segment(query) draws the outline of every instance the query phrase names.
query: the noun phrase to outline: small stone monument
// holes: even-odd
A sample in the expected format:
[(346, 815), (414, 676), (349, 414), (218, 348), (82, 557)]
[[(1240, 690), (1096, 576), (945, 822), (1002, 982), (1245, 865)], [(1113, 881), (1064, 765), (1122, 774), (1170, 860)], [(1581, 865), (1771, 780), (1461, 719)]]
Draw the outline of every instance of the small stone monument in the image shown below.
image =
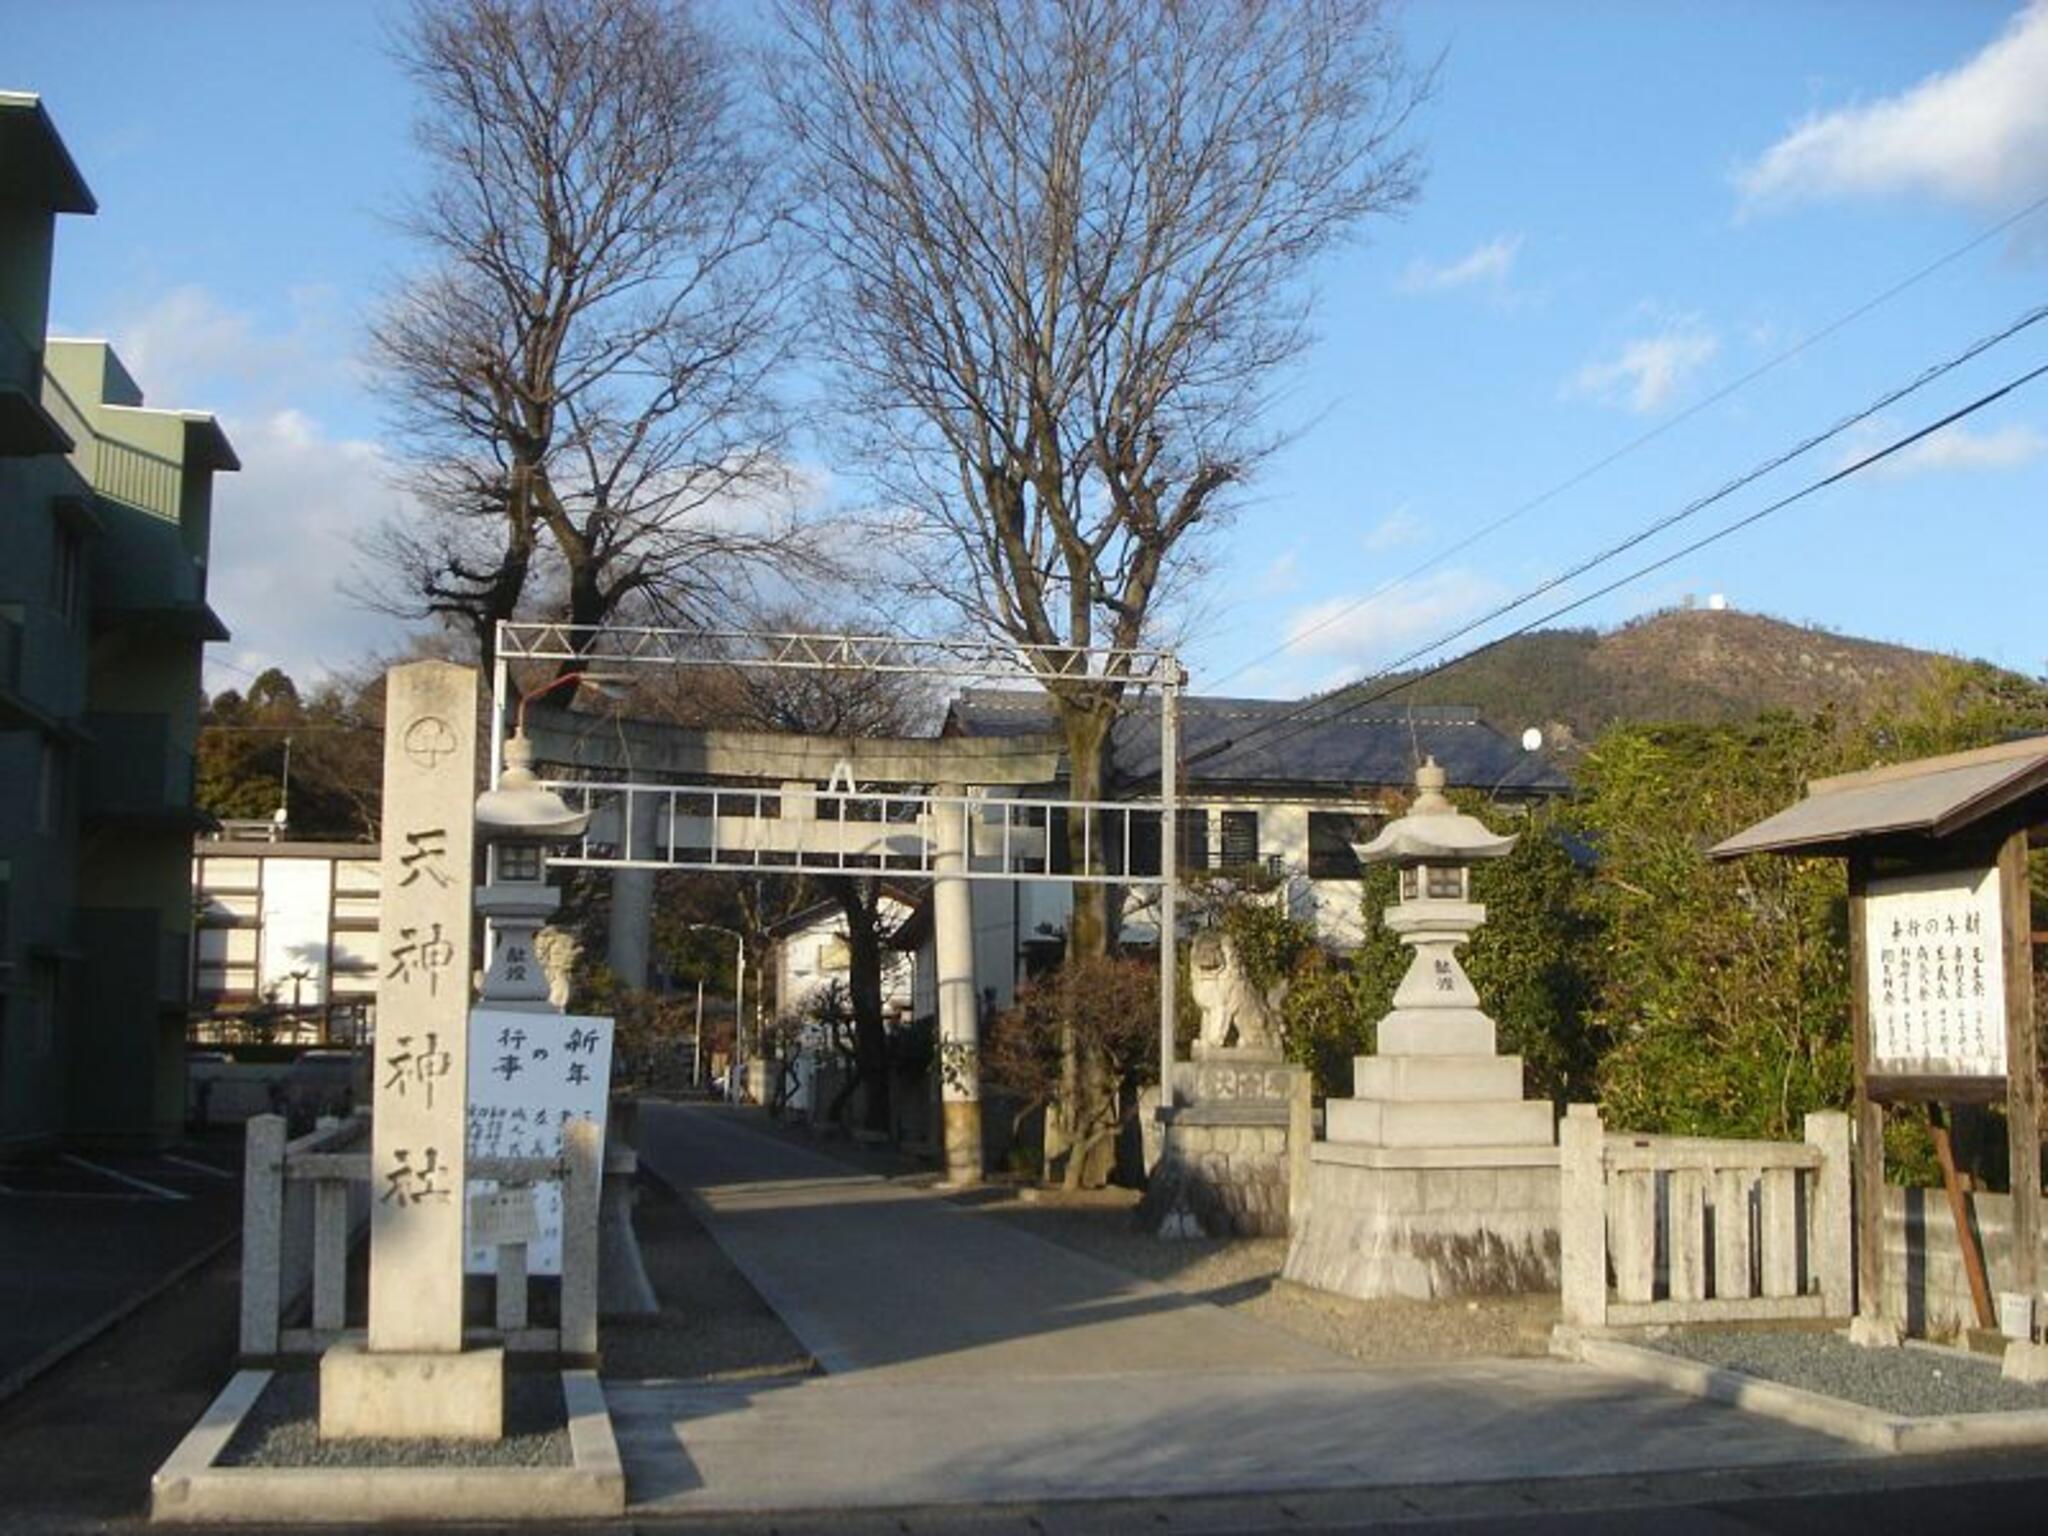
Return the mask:
[(478, 685), (473, 669), (428, 660), (396, 667), (389, 673), (385, 738), (380, 931), (382, 951), (374, 1050), (368, 1345), (337, 1344), (321, 1358), (319, 1431), (323, 1438), (500, 1438), (503, 1412), (503, 1350), (463, 1346), (465, 1139)]
[(1221, 929), (1199, 933), (1190, 948), (1190, 984), (1202, 1020), (1191, 1063), (1175, 1064), (1172, 1103), (1156, 1117), (1160, 1128), (1140, 1220), (1161, 1237), (1286, 1235), (1291, 1206), (1302, 1184), (1310, 1127), (1307, 1073), (1283, 1060), (1278, 1010), (1285, 986), (1262, 992), (1252, 980), (1233, 939)]
[(1430, 1297), (1555, 1289), (1558, 1282), (1559, 1174), (1551, 1104), (1524, 1099), (1521, 1059), (1497, 1054), (1494, 1021), (1484, 1012), (1456, 954), (1485, 919), (1485, 908), (1469, 900), (1470, 863), (1508, 855), (1516, 841), (1457, 811), (1444, 794), (1445, 774), (1432, 757), (1417, 771), (1417, 795), (1409, 811), (1360, 849), (1360, 860), (1398, 865), (1401, 899), (1384, 920), (1415, 955), (1378, 1030), (1377, 1052), (1354, 1059), (1354, 1096), (1327, 1102), (1325, 1137), (1310, 1153), (1307, 1209), (1294, 1234), (1283, 1274), (1298, 1282), (1361, 1297)]

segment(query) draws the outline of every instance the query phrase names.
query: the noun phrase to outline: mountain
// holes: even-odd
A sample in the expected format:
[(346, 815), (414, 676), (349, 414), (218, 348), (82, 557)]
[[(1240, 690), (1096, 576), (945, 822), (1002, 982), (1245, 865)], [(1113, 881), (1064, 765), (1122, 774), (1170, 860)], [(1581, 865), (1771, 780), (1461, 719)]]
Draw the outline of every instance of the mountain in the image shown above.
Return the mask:
[(1492, 724), (1512, 735), (1535, 724), (1563, 751), (1585, 744), (1616, 720), (1716, 723), (1746, 719), (1773, 708), (1808, 713), (1828, 705), (1855, 708), (1901, 696), (1929, 682), (1947, 658), (1931, 652), (1829, 633), (1768, 617), (1723, 609), (1673, 609), (1610, 630), (1564, 629), (1533, 631), (1420, 680), (1389, 700), (1473, 705)]

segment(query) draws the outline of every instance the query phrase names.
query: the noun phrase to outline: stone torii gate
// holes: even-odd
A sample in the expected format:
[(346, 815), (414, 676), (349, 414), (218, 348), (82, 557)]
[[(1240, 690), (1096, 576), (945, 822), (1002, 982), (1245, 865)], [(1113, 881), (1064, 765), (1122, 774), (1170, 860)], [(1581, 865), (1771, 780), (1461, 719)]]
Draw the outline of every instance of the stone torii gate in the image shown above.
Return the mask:
[[(945, 1157), (948, 1178), (968, 1182), (981, 1176), (978, 1012), (968, 880), (1050, 881), (1160, 887), (1160, 974), (1175, 974), (1178, 698), (1185, 676), (1169, 652), (1006, 647), (888, 637), (693, 634), (685, 631), (504, 624), (499, 628), (493, 733), (502, 733), (511, 697), (508, 663), (522, 659), (608, 670), (647, 665), (884, 672), (977, 681), (1114, 680), (1161, 694), (1161, 792), (1158, 801), (1090, 802), (987, 794), (1052, 780), (1061, 746), (1054, 739), (854, 738), (688, 728), (555, 712), (533, 724), (536, 757), (573, 775), (544, 782), (592, 817), (585, 839), (550, 863), (614, 871), (614, 952), (644, 977), (655, 871), (837, 874), (868, 871), (932, 878)], [(1053, 844), (1060, 819), (1076, 817), (1085, 830), (1079, 866), (1062, 869)], [(1175, 987), (1160, 987), (1161, 1081), (1172, 1081)], [(1157, 868), (1140, 870), (1134, 854), (1157, 846)]]

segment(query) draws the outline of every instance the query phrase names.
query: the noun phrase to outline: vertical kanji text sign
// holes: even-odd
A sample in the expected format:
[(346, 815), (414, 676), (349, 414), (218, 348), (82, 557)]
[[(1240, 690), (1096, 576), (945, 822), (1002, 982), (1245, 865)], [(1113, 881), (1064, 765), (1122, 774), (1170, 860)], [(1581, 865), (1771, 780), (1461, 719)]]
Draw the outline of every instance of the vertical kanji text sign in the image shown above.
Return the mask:
[(1987, 866), (1870, 877), (1865, 884), (1862, 920), (1869, 1041), (1868, 1072), (1875, 1077), (2004, 1079), (2007, 1072), (2005, 938), (1998, 868)]
[(388, 674), (383, 789), (381, 952), (375, 1037), (369, 1345), (371, 1350), (457, 1351), (462, 1343), (465, 1124), (478, 678), (471, 668), (430, 660), (398, 666)]

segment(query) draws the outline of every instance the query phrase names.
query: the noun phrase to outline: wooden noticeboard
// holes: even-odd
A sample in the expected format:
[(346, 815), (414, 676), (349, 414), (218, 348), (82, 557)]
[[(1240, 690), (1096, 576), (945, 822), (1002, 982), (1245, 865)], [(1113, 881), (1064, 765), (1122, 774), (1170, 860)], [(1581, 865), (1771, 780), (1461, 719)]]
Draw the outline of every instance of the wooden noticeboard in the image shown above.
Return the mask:
[[(1856, 1070), (1858, 1279), (1861, 1312), (1883, 1310), (1883, 1104), (2002, 1104), (2006, 1107), (2012, 1180), (2012, 1289), (2031, 1295), (2039, 1290), (2039, 1089), (2033, 1005), (2026, 831), (2022, 827), (1999, 840), (1939, 850), (1871, 842), (1849, 854), (1851, 998)], [(1974, 1239), (1959, 1230), (1967, 1261), (1976, 1262)], [(1972, 1281), (1983, 1306), (1981, 1275)], [(1945, 1171), (1957, 1199), (1943, 1144)]]
[[(1759, 855), (1847, 858), (1857, 1148), (1855, 1169), (1858, 1313), (1883, 1319), (1883, 1106), (1887, 1103), (2006, 1105), (2014, 1208), (2011, 1290), (2037, 1294), (2041, 1194), (2038, 1073), (2027, 858), (2030, 841), (2048, 827), (2048, 734), (1811, 780), (1801, 801), (1724, 840), (1709, 852), (1717, 861)], [(1935, 1143), (1980, 1317), (1989, 1321), (1990, 1296), (1944, 1124), (1935, 1115)]]

